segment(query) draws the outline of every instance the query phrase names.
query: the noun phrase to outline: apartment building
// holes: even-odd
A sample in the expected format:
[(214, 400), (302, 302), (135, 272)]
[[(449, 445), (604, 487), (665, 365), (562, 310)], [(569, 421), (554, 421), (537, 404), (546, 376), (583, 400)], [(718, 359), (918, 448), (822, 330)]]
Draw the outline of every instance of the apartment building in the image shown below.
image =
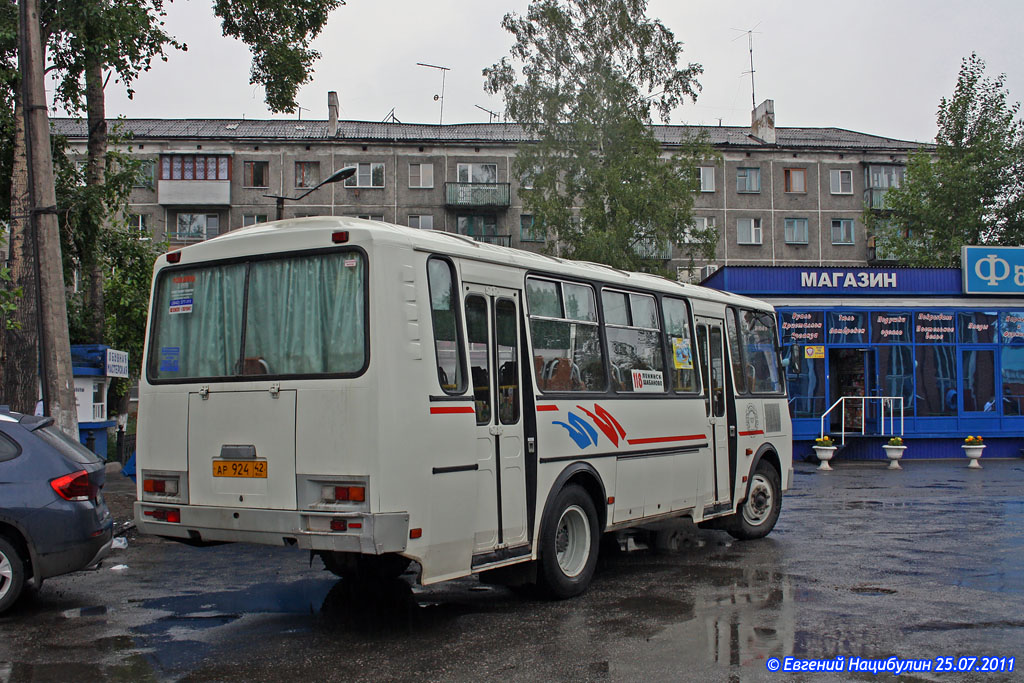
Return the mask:
[[(279, 217), (275, 195), (294, 197), (310, 190), (337, 169), (353, 165), (358, 171), (344, 183), (326, 184), (298, 201), (285, 201), (281, 217), (349, 215), (468, 235), (475, 239), (535, 251), (551, 248), (552, 235), (536, 228), (519, 195), (523, 180), (514, 176), (513, 161), (518, 144), (530, 142), (520, 126), (506, 123), (441, 125), (339, 121), (336, 94), (328, 94), (328, 120), (291, 120), (129, 119), (109, 122), (126, 141), (124, 148), (144, 162), (145, 173), (131, 194), (131, 222), (137, 232), (178, 246)], [(775, 127), (774, 104), (769, 99), (752, 112), (752, 127), (654, 126), (654, 132), (669, 155), (693, 134), (704, 134), (721, 158), (701, 168), (701, 188), (693, 209), (696, 227), (716, 226), (720, 237), (714, 261), (699, 261), (692, 275), (687, 245), (661, 245), (648, 251), (686, 279), (704, 276), (720, 265), (869, 265), (877, 260), (861, 219), (865, 205), (880, 208), (885, 191), (901, 182), (908, 155), (921, 144), (835, 128)], [(55, 132), (68, 138), (72, 150), (84, 156), (87, 129), (82, 119), (53, 119)]]

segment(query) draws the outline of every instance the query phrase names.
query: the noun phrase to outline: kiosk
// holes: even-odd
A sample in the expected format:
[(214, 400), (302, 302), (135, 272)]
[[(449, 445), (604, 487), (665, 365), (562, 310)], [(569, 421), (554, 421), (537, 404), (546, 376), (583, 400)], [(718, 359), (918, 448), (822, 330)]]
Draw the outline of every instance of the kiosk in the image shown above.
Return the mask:
[(108, 429), (116, 426), (116, 420), (108, 420), (107, 392), (112, 378), (117, 377), (128, 378), (128, 353), (110, 348), (104, 345), (71, 345), (72, 371), (74, 380), (77, 411), (81, 443), (105, 460), (107, 453)]

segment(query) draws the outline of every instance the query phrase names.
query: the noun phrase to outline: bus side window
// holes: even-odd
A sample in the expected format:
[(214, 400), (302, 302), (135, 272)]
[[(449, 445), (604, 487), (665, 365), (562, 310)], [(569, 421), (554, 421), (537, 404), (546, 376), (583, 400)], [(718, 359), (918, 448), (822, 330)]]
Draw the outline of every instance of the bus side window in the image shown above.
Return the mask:
[(456, 282), (454, 268), (448, 260), (432, 256), (428, 261), (428, 280), (438, 382), (444, 392), (450, 394), (460, 394), (465, 391), (463, 353), (461, 336), (458, 332), (459, 318), (458, 314)]

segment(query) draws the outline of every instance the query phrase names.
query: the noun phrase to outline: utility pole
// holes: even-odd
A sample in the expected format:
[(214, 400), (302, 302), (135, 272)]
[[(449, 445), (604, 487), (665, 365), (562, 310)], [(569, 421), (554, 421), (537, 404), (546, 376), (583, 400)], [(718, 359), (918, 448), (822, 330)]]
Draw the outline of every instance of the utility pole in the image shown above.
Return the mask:
[(77, 414), (72, 373), (68, 325), (59, 237), (55, 190), (44, 82), (44, 68), (38, 7), (38, 0), (19, 0), (19, 53), (26, 135), (26, 153), (28, 165), (30, 230), (33, 234), (37, 306), (39, 323), (40, 375), (44, 415), (52, 416), (59, 428), (74, 439), (78, 439)]

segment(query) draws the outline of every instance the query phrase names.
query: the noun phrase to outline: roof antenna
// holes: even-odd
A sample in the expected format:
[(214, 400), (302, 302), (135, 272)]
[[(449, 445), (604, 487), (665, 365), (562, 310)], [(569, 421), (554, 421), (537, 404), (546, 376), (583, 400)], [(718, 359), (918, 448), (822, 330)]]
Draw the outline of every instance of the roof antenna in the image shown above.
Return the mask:
[[(760, 25), (760, 22), (752, 28), (747, 30), (737, 29), (733, 28), (732, 30), (747, 34), (748, 40), (748, 47), (750, 58), (750, 70), (743, 74), (750, 73), (751, 83), (752, 109), (756, 109), (757, 105), (756, 101), (754, 76), (755, 72), (753, 61), (753, 46), (752, 37), (755, 32), (760, 33), (754, 30)], [(742, 35), (733, 39), (733, 42), (743, 36)]]
[(500, 119), (500, 114), (491, 110), (485, 108), (479, 105), (475, 105), (473, 106), (489, 114), (489, 123), (491, 123), (496, 119)]
[(415, 65), (441, 70), (442, 74), (442, 86), (440, 95), (434, 94), (434, 100), (440, 102), (440, 108), (439, 125), (443, 125), (443, 108), (444, 92), (446, 72), (451, 69), (448, 67), (422, 63), (418, 63)]

